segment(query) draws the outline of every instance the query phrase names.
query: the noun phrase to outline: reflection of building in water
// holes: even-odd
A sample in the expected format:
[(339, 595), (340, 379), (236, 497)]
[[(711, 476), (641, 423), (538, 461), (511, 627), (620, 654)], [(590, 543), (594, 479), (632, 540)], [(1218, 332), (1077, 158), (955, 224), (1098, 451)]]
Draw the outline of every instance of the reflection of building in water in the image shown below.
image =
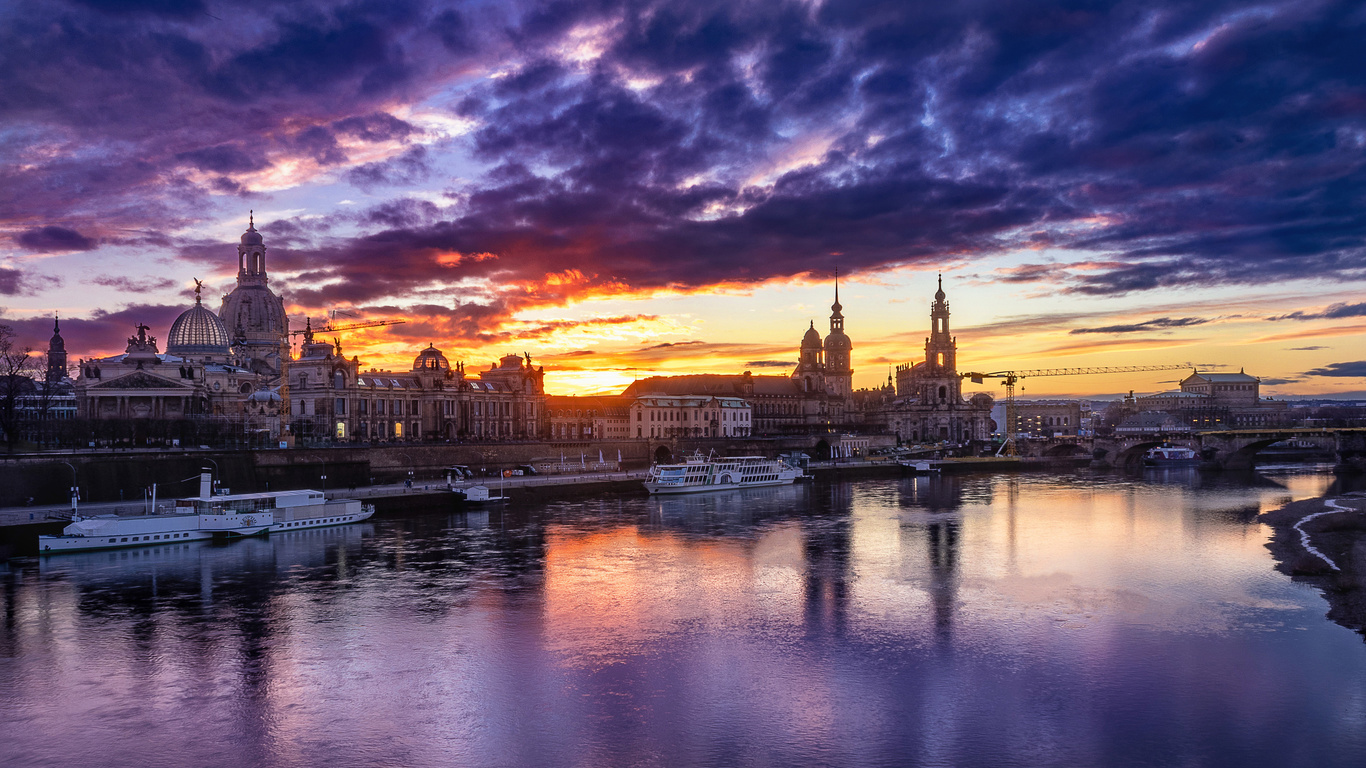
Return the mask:
[(844, 630), (848, 597), (848, 574), (850, 555), (850, 517), (846, 515), (805, 521), (802, 527), (804, 556), (806, 569), (803, 590), (805, 623), (808, 631), (823, 629), (832, 634), (841, 635)]
[(900, 499), (902, 508), (930, 513), (932, 517), (902, 524), (917, 535), (922, 527), (927, 547), (928, 591), (933, 613), (933, 619), (937, 637), (941, 640), (949, 640), (957, 604), (959, 555), (962, 520), (955, 514), (962, 508), (965, 492), (963, 479), (953, 475), (905, 478), (900, 485)]
[(955, 518), (932, 521), (926, 526), (930, 571), (929, 593), (934, 611), (934, 620), (937, 634), (941, 640), (950, 640), (950, 632), (957, 601), (959, 540), (961, 521)]
[(903, 508), (921, 508), (930, 512), (955, 512), (962, 506), (964, 494), (964, 481), (960, 476), (950, 475), (916, 476), (904, 478), (901, 482), (899, 488), (900, 503)]

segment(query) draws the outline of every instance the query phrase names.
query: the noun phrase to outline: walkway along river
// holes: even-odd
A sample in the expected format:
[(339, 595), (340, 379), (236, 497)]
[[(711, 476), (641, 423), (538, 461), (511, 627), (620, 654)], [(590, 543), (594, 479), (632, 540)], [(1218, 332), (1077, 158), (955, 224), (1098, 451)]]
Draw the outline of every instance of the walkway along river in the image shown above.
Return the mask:
[(1359, 766), (1366, 763), (1366, 642), (1328, 619), (1320, 592), (1277, 571), (1259, 514), (1324, 493), (1332, 475), (1272, 469), (1241, 478), (1175, 470), (1135, 476), (1036, 473), (863, 479), (672, 498), (608, 496), (513, 504), (504, 512), (431, 515), (393, 511), (365, 524), (217, 545), (188, 545), (15, 560), (0, 568), (0, 739), (6, 763), (25, 766), (602, 765), (1067, 765)]

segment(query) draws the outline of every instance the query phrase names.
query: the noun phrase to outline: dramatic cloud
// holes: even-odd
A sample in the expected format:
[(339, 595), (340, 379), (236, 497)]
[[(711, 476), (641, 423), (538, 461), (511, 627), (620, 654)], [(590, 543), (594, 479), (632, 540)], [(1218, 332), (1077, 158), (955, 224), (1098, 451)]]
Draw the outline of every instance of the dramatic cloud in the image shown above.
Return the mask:
[(796, 361), (768, 360), (759, 360), (757, 361), (750, 361), (745, 363), (743, 367), (750, 368), (781, 368), (788, 369), (792, 368), (796, 365)]
[(1160, 329), (1185, 327), (1200, 325), (1210, 322), (1210, 319), (1193, 317), (1177, 318), (1163, 317), (1137, 323), (1115, 325), (1092, 328), (1080, 328), (1071, 330), (1070, 334), (1126, 333), (1145, 332)]
[(1366, 361), (1357, 361), (1355, 362), (1333, 363), (1325, 367), (1313, 369), (1305, 373), (1306, 376), (1345, 377), (1366, 377)]
[[(993, 278), (1093, 296), (1219, 285), (1259, 285), (1311, 275), (1334, 281), (1366, 279), (1366, 85), (1366, 15), (1352, 2), (1267, 2), (1132, 0), (1103, 4), (995, 0), (983, 3), (808, 2), (795, 0), (458, 4), (407, 0), (383, 3), (87, 2), (19, 3), (0, 12), (0, 224), (23, 250), (59, 253), (102, 248), (129, 231), (173, 239), (166, 249), (196, 263), (222, 264), (222, 245), (166, 235), (216, 223), (231, 211), (275, 200), (293, 228), (269, 229), (272, 265), (297, 312), (351, 305), (415, 317), (428, 306), (440, 309), (415, 327), (470, 340), (517, 338), (506, 326), (524, 312), (602, 297), (704, 292), (830, 272), (957, 264), (1029, 249), (1042, 254)], [(1206, 322), (1195, 318), (1162, 318), (1129, 326), (1077, 329), (1075, 333), (1140, 333)], [(16, 292), (19, 277), (4, 272), (0, 291)], [(1054, 253), (1077, 253), (1078, 262), (1053, 264)]]
[(147, 293), (177, 286), (177, 281), (166, 278), (157, 278), (135, 279), (123, 276), (115, 276), (103, 275), (92, 279), (95, 284), (113, 288), (125, 293)]
[(47, 226), (29, 230), (18, 235), (15, 240), (20, 247), (30, 251), (49, 253), (59, 252), (88, 251), (98, 247), (98, 242), (74, 230), (58, 226)]
[(1339, 303), (1331, 305), (1323, 311), (1317, 312), (1307, 312), (1299, 311), (1279, 316), (1267, 317), (1268, 321), (1291, 320), (1335, 319), (1366, 316), (1366, 302), (1360, 303)]
[(19, 270), (5, 267), (0, 267), (0, 295), (15, 295), (19, 293), (20, 289), (22, 274)]
[(1326, 346), (1316, 346), (1307, 346), (1301, 347), (1289, 348), (1289, 351), (1316, 351), (1330, 348)]

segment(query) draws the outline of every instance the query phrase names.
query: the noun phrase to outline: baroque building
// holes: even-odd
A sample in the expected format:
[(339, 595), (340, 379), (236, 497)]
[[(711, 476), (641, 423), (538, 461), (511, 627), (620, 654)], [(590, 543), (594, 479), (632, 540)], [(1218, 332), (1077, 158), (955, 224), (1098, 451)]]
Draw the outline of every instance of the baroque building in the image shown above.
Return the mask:
[[(852, 342), (844, 330), (844, 320), (836, 283), (829, 333), (823, 341), (812, 320), (798, 347), (798, 362), (788, 376), (756, 376), (748, 371), (741, 374), (701, 374), (640, 379), (627, 387), (622, 396), (633, 401), (643, 397), (702, 398), (740, 399), (748, 404), (747, 420), (738, 425), (722, 420), (739, 411), (708, 407), (701, 412), (717, 414), (715, 418), (701, 424), (689, 424), (686, 429), (655, 424), (654, 436), (710, 435), (717, 436), (751, 435), (766, 436), (827, 433), (847, 429), (858, 420), (852, 388)], [(633, 420), (631, 436), (651, 437), (649, 424), (636, 424)], [(692, 406), (679, 406), (690, 413)]]
[[(311, 442), (332, 441), (496, 440), (541, 439), (549, 433), (544, 390), (544, 368), (533, 366), (530, 356), (506, 355), (476, 375), (467, 375), (463, 363), (452, 363), (431, 343), (417, 354), (409, 371), (363, 370), (360, 358), (344, 356), (340, 339), (320, 340), (307, 320), (298, 356), (293, 355), (283, 300), (269, 288), (264, 237), (255, 229), (253, 216), (238, 245), (237, 286), (224, 298), (217, 316), (202, 305), (200, 282), (196, 280), (195, 303), (172, 322), (163, 353), (147, 325), (139, 324), (123, 354), (81, 360), (75, 388), (78, 416), (98, 422), (214, 423), (220, 434), (244, 435), (273, 442), (290, 434)], [(64, 365), (65, 346), (55, 330), (49, 356)]]
[(218, 315), (230, 335), (233, 354), (241, 366), (259, 374), (278, 375), (282, 369), (282, 356), (289, 354), (288, 322), (282, 299), (270, 289), (266, 260), (266, 248), (262, 235), (255, 229), (253, 216), (238, 245), (238, 270), (236, 287), (224, 297)]
[(925, 359), (919, 363), (898, 365), (896, 369), (895, 398), (868, 417), (871, 422), (883, 425), (903, 442), (949, 442), (953, 443), (984, 442), (990, 440), (995, 424), (990, 416), (993, 400), (987, 393), (978, 393), (966, 400), (961, 395), (961, 379), (956, 368), (956, 338), (951, 334), (949, 302), (943, 289), (941, 275), (930, 313), (931, 332), (925, 343)]

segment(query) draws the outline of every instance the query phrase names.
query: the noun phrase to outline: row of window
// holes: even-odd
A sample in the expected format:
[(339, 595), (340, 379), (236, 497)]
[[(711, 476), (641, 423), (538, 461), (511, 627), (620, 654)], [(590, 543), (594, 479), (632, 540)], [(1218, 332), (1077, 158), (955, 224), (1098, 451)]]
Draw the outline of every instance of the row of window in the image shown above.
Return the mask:
[[(658, 411), (649, 409), (650, 421), (689, 421), (689, 412), (685, 410), (680, 412), (671, 410)], [(742, 411), (724, 411), (720, 413), (722, 421), (736, 421), (745, 422), (749, 421), (749, 414)], [(693, 411), (693, 421), (712, 421), (717, 419), (717, 411), (697, 412)], [(637, 411), (637, 421), (642, 421), (645, 410)]]

